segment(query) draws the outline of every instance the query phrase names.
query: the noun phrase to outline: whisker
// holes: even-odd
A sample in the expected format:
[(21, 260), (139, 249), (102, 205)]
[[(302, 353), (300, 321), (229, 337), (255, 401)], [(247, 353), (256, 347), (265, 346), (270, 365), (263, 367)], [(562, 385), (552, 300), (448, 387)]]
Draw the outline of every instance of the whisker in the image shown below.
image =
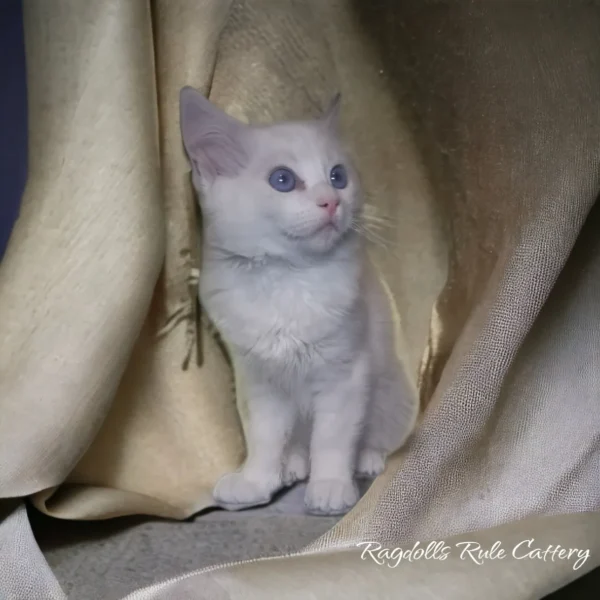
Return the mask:
[(352, 229), (355, 231), (370, 243), (387, 251), (396, 245), (393, 241), (385, 238), (376, 231), (374, 231), (372, 225), (370, 225), (362, 219), (357, 219), (352, 224)]
[(386, 226), (382, 225), (382, 224), (370, 222), (366, 220), (364, 220), (364, 226), (374, 231), (381, 231), (386, 229)]
[(366, 203), (363, 207), (362, 217), (364, 221), (368, 222), (372, 224), (377, 224), (383, 226), (394, 227), (395, 224), (394, 219), (381, 213), (380, 209), (379, 209), (374, 205), (370, 203)]
[(381, 219), (373, 218), (369, 216), (365, 216), (364, 215), (363, 220), (371, 225), (377, 226), (380, 227), (394, 227), (395, 224), (391, 221), (389, 221)]

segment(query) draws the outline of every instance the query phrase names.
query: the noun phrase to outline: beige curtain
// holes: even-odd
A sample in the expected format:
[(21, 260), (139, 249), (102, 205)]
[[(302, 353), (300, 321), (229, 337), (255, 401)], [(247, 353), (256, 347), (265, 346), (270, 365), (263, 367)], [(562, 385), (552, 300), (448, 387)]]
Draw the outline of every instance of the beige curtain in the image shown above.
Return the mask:
[[(197, 574), (135, 593), (132, 599), (301, 597), (396, 598), (399, 586), (408, 598), (537, 598), (600, 564), (600, 477), (600, 237), (600, 208), (593, 209), (600, 187), (600, 7), (583, 0), (564, 1), (224, 0), (25, 0), (30, 122), (30, 175), (21, 215), (0, 271), (0, 498), (31, 497), (37, 509), (64, 519), (100, 519), (129, 514), (146, 514), (180, 519), (210, 505), (210, 489), (220, 474), (240, 464), (244, 447), (226, 358), (195, 309), (194, 282), (198, 255), (193, 198), (178, 132), (177, 97), (180, 86), (195, 85), (230, 113), (252, 122), (317, 114), (336, 89), (344, 95), (344, 130), (372, 203), (391, 221), (372, 251), (399, 313), (399, 351), (427, 410), (412, 439), (348, 517), (300, 556), (258, 562)], [(354, 544), (371, 539), (393, 547), (442, 538), (452, 545), (466, 533), (483, 545), (535, 537), (539, 543), (590, 549), (591, 556), (578, 571), (570, 563), (507, 559), (474, 566), (453, 553), (448, 561), (417, 561), (392, 570), (363, 559)], [(0, 515), (0, 589), (3, 598), (64, 598), (33, 539), (24, 509), (16, 500), (3, 500)]]

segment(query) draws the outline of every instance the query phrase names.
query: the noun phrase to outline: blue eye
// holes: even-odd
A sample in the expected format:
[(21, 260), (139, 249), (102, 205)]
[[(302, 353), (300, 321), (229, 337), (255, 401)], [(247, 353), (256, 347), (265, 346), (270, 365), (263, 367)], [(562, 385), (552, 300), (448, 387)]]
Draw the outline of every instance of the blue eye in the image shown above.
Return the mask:
[(330, 179), (331, 185), (335, 188), (339, 189), (343, 189), (347, 186), (348, 180), (347, 174), (346, 170), (343, 165), (339, 164), (331, 169), (330, 175)]
[(281, 167), (274, 170), (269, 177), (268, 181), (272, 188), (280, 192), (286, 193), (292, 191), (296, 186), (296, 176), (289, 168)]

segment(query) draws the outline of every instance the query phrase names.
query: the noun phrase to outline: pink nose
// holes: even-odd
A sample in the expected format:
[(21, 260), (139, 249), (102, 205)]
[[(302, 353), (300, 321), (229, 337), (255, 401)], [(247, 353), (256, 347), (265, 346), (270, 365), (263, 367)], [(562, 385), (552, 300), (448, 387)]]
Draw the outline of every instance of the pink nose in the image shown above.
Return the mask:
[(326, 199), (322, 199), (318, 201), (318, 206), (325, 209), (331, 218), (334, 215), (340, 203), (339, 199), (335, 198), (328, 198)]

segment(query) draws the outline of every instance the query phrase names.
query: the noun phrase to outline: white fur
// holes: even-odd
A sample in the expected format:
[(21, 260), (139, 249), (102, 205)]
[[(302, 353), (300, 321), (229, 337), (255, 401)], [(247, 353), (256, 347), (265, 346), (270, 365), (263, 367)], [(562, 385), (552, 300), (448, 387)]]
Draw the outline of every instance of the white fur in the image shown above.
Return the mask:
[[(268, 502), (281, 487), (309, 477), (305, 500), (308, 512), (323, 514), (345, 513), (358, 499), (355, 475), (373, 477), (382, 472), (387, 455), (403, 444), (414, 423), (416, 407), (395, 354), (393, 331), (387, 300), (376, 278), (368, 269), (363, 241), (351, 225), (361, 216), (362, 196), (357, 175), (340, 145), (332, 119), (260, 127), (234, 126), (227, 117), (227, 139), (211, 167), (210, 178), (200, 165), (210, 151), (196, 152), (202, 136), (194, 138), (195, 117), (213, 120), (211, 132), (218, 131), (220, 112), (186, 91), (197, 110), (187, 123), (182, 111), (182, 131), (200, 194), (204, 223), (204, 244), (200, 286), (201, 303), (227, 343), (248, 403), (248, 418), (245, 428), (248, 456), (240, 471), (221, 478), (213, 493), (219, 503), (236, 508)], [(279, 165), (291, 168), (302, 180), (302, 188), (289, 193), (277, 192), (268, 185), (268, 174)], [(334, 218), (335, 227), (321, 228), (326, 220), (318, 201), (331, 193), (341, 202)], [(348, 187), (336, 191), (328, 182), (328, 173), (335, 164), (344, 164), (349, 174)], [(228, 143), (236, 145), (225, 176), (216, 174)]]

